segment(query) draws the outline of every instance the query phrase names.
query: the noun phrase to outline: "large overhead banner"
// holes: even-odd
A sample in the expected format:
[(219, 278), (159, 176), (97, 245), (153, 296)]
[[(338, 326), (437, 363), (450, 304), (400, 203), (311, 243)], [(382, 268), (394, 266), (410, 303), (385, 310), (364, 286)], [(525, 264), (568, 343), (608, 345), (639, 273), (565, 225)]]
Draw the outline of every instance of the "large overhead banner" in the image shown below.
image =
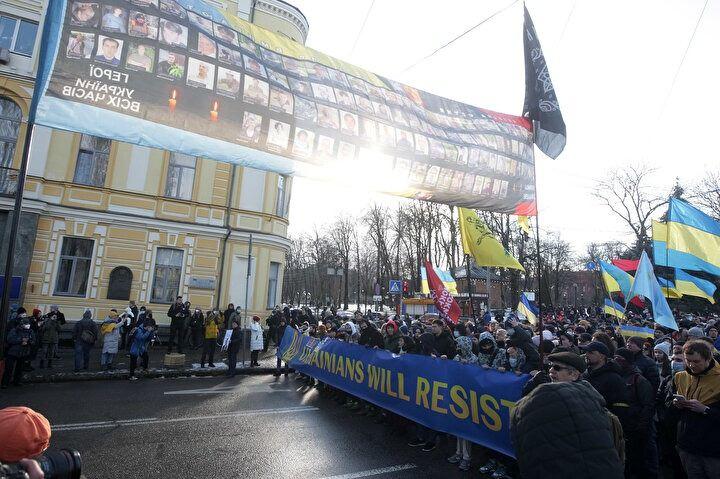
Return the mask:
[(195, 0), (67, 1), (50, 1), (35, 102), (35, 123), (277, 172), (323, 179), (362, 181), (377, 190), (396, 195), (513, 214), (535, 214), (534, 166), (531, 124), (524, 118), (493, 112), (437, 96), (382, 77), (306, 47)]

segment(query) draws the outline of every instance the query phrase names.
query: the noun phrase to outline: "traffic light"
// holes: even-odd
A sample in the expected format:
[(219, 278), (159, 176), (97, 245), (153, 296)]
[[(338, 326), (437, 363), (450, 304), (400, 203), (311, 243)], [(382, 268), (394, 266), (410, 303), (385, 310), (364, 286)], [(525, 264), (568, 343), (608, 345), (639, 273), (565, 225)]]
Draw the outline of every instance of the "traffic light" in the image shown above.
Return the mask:
[(409, 293), (409, 281), (405, 280), (403, 280), (402, 283), (402, 290), (403, 296), (407, 296)]

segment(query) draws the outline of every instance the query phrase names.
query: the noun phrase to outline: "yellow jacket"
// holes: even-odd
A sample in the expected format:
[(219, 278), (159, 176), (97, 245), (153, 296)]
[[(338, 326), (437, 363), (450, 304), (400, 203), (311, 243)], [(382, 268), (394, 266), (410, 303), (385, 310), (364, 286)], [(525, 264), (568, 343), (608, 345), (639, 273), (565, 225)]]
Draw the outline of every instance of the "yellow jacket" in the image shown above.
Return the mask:
[(688, 399), (695, 399), (706, 405), (710, 405), (715, 403), (720, 402), (720, 364), (713, 360), (713, 367), (708, 371), (701, 375), (692, 375), (686, 371), (677, 372), (673, 380), (674, 380), (677, 392)]
[(205, 318), (203, 323), (204, 327), (204, 335), (205, 339), (216, 339), (218, 335), (218, 328), (219, 320), (218, 316), (214, 314), (211, 314)]

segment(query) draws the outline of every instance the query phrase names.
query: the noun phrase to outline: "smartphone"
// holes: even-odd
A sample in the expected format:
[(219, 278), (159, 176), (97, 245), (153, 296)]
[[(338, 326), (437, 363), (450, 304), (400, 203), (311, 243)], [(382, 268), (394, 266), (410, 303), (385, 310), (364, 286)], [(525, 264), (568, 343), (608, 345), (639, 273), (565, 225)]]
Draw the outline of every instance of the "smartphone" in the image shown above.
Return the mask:
[(673, 394), (673, 399), (676, 400), (680, 401), (681, 400), (683, 401), (687, 399), (682, 395), (677, 394)]

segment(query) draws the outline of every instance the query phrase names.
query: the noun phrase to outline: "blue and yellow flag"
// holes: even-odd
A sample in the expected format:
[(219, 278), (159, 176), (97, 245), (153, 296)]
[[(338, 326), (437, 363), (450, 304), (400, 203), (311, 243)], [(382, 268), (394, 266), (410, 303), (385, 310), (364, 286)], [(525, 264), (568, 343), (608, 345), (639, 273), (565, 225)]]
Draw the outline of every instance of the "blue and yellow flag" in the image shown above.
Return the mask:
[[(445, 271), (435, 268), (435, 271), (447, 290), (453, 295), (457, 295), (457, 285), (455, 280), (449, 271)], [(427, 276), (427, 272), (424, 266), (421, 266), (421, 292), (424, 294), (430, 294), (430, 290), (428, 285)]]
[(627, 301), (629, 300), (628, 295), (632, 285), (633, 277), (629, 274), (616, 266), (606, 262), (599, 260), (602, 278), (609, 293), (617, 292), (621, 292)]
[[(691, 205), (675, 198), (671, 198), (668, 217), (666, 237), (667, 257), (668, 266), (685, 269), (703, 271), (711, 274), (720, 276), (720, 223)], [(674, 251), (694, 257), (694, 267), (688, 267), (686, 258), (677, 258), (670, 253)]]
[(619, 304), (608, 298), (605, 298), (604, 303), (604, 312), (615, 317), (620, 318), (625, 318), (625, 308)]
[(680, 269), (675, 269), (675, 286), (677, 291), (685, 295), (700, 297), (705, 299), (715, 305), (714, 295), (717, 288), (716, 285), (711, 282), (691, 275)]
[(654, 331), (652, 328), (642, 327), (627, 325), (621, 325), (620, 328), (620, 332), (623, 337), (629, 338), (634, 336), (644, 338), (654, 338)]
[(538, 323), (538, 319), (539, 311), (535, 305), (526, 297), (525, 293), (522, 293), (520, 299), (517, 309), (518, 314), (525, 317), (530, 323), (534, 325)]
[(630, 293), (626, 297), (626, 301), (630, 301), (636, 296), (642, 296), (650, 301), (652, 305), (653, 320), (657, 323), (671, 329), (678, 331), (677, 323), (664, 295), (661, 287), (654, 273), (653, 266), (648, 257), (647, 253), (643, 251), (641, 256), (639, 265), (637, 269)]
[(657, 278), (662, 290), (663, 295), (667, 298), (674, 299), (678, 299), (682, 298), (683, 294), (677, 289), (675, 284), (670, 280), (663, 278)]

